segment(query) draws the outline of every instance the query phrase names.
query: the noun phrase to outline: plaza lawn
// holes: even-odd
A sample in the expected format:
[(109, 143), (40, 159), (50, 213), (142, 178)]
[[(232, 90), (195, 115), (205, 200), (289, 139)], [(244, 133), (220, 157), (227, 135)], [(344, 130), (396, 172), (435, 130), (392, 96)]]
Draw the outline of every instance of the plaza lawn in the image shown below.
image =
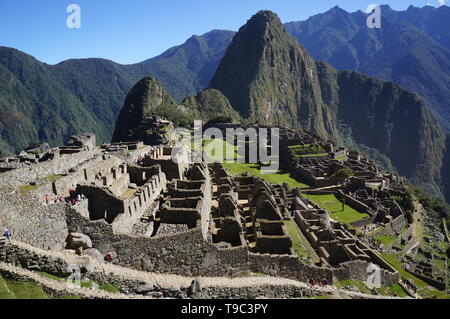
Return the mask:
[[(234, 146), (223, 140), (219, 139), (206, 140), (203, 146), (204, 152), (211, 157), (212, 161), (216, 160), (223, 163), (224, 168), (232, 175), (240, 175), (243, 173), (248, 173), (248, 175), (260, 177), (264, 179), (269, 183), (276, 184), (282, 184), (286, 182), (292, 188), (309, 188), (309, 186), (294, 179), (289, 172), (265, 169), (267, 167), (261, 167), (257, 164), (240, 163), (236, 160), (239, 158), (237, 154), (237, 146)], [(234, 160), (231, 164), (226, 162), (232, 160)]]
[(272, 184), (282, 184), (286, 182), (292, 188), (309, 188), (309, 186), (298, 181), (291, 177), (290, 173), (286, 172), (278, 171), (264, 171), (268, 173), (263, 174), (261, 170), (257, 164), (233, 163), (223, 163), (224, 168), (232, 175), (236, 176), (246, 172), (248, 173), (248, 175), (260, 177)]
[(335, 220), (345, 224), (349, 224), (363, 219), (369, 217), (367, 214), (359, 212), (347, 205), (346, 204), (343, 212), (342, 209), (342, 202), (339, 201), (334, 194), (320, 195), (313, 195), (305, 194), (306, 197), (316, 204), (330, 213), (330, 217)]

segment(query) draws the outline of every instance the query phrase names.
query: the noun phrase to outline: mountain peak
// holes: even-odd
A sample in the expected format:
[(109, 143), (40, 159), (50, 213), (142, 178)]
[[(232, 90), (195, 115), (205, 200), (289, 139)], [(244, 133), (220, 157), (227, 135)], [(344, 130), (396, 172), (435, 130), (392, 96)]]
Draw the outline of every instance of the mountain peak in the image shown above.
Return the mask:
[(265, 30), (269, 28), (283, 28), (283, 25), (280, 19), (277, 14), (271, 11), (265, 10), (261, 10), (251, 17), (247, 22), (241, 29), (241, 30), (250, 28), (253, 29)]
[(340, 12), (338, 13), (349, 13), (337, 5), (335, 6), (329, 10), (327, 11), (329, 12), (336, 13)]
[[(313, 75), (314, 63), (300, 44), (288, 34), (279, 17), (271, 11), (260, 11), (253, 16), (239, 31), (235, 36), (216, 72), (210, 84), (210, 88), (218, 89), (228, 98), (232, 106), (245, 117), (265, 124), (274, 125), (288, 123), (293, 126), (297, 124), (298, 112), (297, 93), (302, 91), (302, 86), (312, 87), (316, 85), (309, 81)], [(288, 92), (286, 97), (279, 98), (281, 92)], [(312, 96), (305, 104), (316, 101)], [(311, 95), (315, 95), (316, 91), (310, 89)], [(240, 75), (236, 79), (236, 74)]]
[(250, 20), (254, 19), (255, 18), (264, 18), (268, 20), (277, 19), (279, 20), (279, 18), (277, 14), (269, 10), (260, 10), (260, 11), (253, 15), (251, 19)]

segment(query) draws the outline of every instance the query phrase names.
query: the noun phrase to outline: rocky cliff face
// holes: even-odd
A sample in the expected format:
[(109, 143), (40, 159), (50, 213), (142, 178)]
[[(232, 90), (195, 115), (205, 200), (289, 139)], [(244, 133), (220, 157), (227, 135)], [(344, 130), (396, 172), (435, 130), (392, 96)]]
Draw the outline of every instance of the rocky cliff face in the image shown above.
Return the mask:
[(442, 196), (442, 184), (449, 172), (442, 172), (444, 160), (446, 135), (423, 101), (417, 95), (410, 93), (399, 86), (353, 72), (335, 70), (328, 64), (314, 61), (302, 46), (297, 43), (287, 32), (278, 17), (273, 12), (261, 11), (254, 16), (237, 33), (211, 82), (210, 87), (220, 90), (228, 97), (232, 105), (243, 116), (265, 124), (301, 127), (317, 132), (321, 136), (342, 144), (355, 144), (373, 149), (382, 157), (387, 157), (393, 166), (400, 174), (425, 187), (433, 193)]

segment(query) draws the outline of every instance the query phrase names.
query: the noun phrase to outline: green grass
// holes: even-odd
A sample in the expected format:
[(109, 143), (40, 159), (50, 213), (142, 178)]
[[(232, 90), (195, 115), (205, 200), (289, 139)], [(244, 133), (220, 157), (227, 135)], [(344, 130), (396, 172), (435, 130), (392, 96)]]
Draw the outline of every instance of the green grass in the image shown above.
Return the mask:
[(401, 284), (396, 283), (389, 287), (389, 291), (393, 292), (394, 293), (398, 296), (401, 297), (405, 297), (409, 296), (405, 290), (399, 285)]
[(14, 295), (16, 299), (49, 299), (49, 298), (38, 284), (33, 282), (22, 282), (11, 280), (5, 280), (10, 290)]
[[(289, 186), (293, 188), (308, 188), (309, 186), (294, 179), (289, 172), (287, 172), (276, 170), (265, 170), (263, 166), (262, 169), (258, 164), (240, 163), (236, 160), (239, 158), (237, 153), (238, 147), (230, 144), (227, 142), (220, 139), (213, 139), (204, 142), (203, 148), (205, 153), (209, 155), (213, 159), (219, 160), (224, 159), (225, 163), (222, 163), (224, 167), (230, 174), (238, 176), (245, 172), (252, 176), (256, 176), (265, 179), (268, 183), (279, 184), (288, 183)], [(226, 160), (235, 160), (231, 163), (227, 163)]]
[(26, 282), (4, 279), (0, 274), (0, 299), (50, 299), (45, 293), (41, 287), (37, 284), (33, 282)]
[(315, 154), (308, 154), (298, 155), (298, 157), (305, 157), (303, 158), (310, 157), (323, 157), (328, 156), (328, 153), (319, 153)]
[(100, 286), (99, 284), (99, 289), (102, 290), (113, 293), (120, 293), (120, 290), (116, 287), (111, 284), (101, 284)]
[(67, 296), (63, 296), (63, 297), (57, 299), (82, 299), (82, 298), (81, 296), (71, 295), (65, 295)]
[[(362, 293), (368, 294), (372, 294), (372, 290), (368, 288), (366, 284), (362, 281), (350, 280), (342, 280), (344, 281), (335, 280), (334, 284), (337, 287), (343, 289), (348, 286), (353, 286), (357, 288)], [(401, 286), (397, 283), (396, 283), (389, 287), (385, 287), (375, 288), (378, 294), (385, 296), (391, 296), (393, 292), (397, 297), (407, 297), (408, 295)]]
[(42, 154), (42, 150), (38, 150), (40, 149), (29, 152), (29, 154), (36, 155), (38, 155)]
[(393, 254), (381, 254), (382, 258), (387, 262), (395, 269), (399, 272), (401, 276), (411, 280), (417, 288), (420, 295), (425, 298), (450, 299), (450, 295), (442, 291), (436, 289), (430, 286), (426, 283), (403, 269), (401, 260), (399, 262), (397, 255)]
[(349, 280), (335, 280), (334, 284), (335, 284), (336, 287), (343, 289), (348, 286), (352, 286), (358, 288), (358, 289), (361, 293), (370, 294), (371, 294), (371, 289), (369, 289), (363, 281)]
[(319, 299), (323, 300), (327, 299), (325, 300), (333, 299), (333, 297), (329, 295), (317, 295), (319, 296), (315, 296), (306, 298), (307, 299)]
[(310, 263), (315, 263), (320, 261), (320, 259), (315, 252), (306, 239), (300, 231), (293, 220), (284, 221), (285, 226), (292, 241), (292, 247), (294, 251), (301, 260)]
[(48, 273), (40, 271), (36, 271), (36, 273), (43, 277), (47, 277), (46, 278), (61, 282), (66, 280), (66, 278), (61, 278), (54, 275), (52, 275)]
[(51, 182), (51, 183), (56, 181), (57, 180), (62, 176), (57, 174), (54, 174), (50, 175), (44, 178), (48, 181)]
[(292, 188), (309, 188), (309, 185), (300, 182), (296, 180), (288, 173), (282, 171), (278, 171), (275, 173), (267, 174), (263, 174), (260, 169), (258, 165), (254, 164), (236, 163), (224, 163), (223, 165), (226, 170), (232, 175), (240, 175), (246, 172), (250, 175), (259, 177), (264, 179), (269, 183), (276, 184), (280, 184), (287, 183)]
[(26, 194), (30, 192), (39, 188), (43, 184), (39, 184), (33, 185), (29, 184), (27, 185), (23, 185), (19, 187), (19, 193), (22, 195)]
[[(116, 287), (111, 284), (107, 283), (106, 284), (102, 284), (97, 287), (101, 290), (102, 290), (113, 293), (120, 293), (120, 290)], [(38, 274), (44, 277), (60, 282), (62, 282), (66, 280), (66, 278), (62, 278), (49, 274), (45, 272), (35, 272)], [(92, 288), (96, 282), (92, 280), (90, 280), (86, 282), (81, 282), (81, 287), (84, 288)], [(74, 298), (70, 298), (68, 299), (72, 299)]]
[(387, 246), (391, 244), (397, 240), (398, 238), (392, 235), (386, 234), (387, 235), (383, 235), (376, 238), (376, 240), (382, 243), (384, 245), (382, 246)]
[(258, 277), (268, 277), (268, 275), (261, 272), (254, 272), (253, 274), (257, 276)]
[(382, 226), (379, 227), (373, 230), (366, 234), (366, 236), (368, 236), (369, 237), (374, 235), (378, 233), (384, 229), (384, 227)]
[(344, 206), (344, 211), (342, 211), (342, 202), (339, 201), (334, 194), (319, 195), (315, 195), (305, 194), (306, 197), (316, 204), (330, 213), (331, 218), (342, 223), (347, 224), (361, 220), (370, 216), (366, 214), (359, 212), (347, 205)]
[(8, 287), (6, 282), (0, 274), (0, 299), (15, 299), (15, 297)]
[(327, 155), (325, 151), (322, 147), (318, 146), (315, 147), (310, 145), (306, 145), (302, 146), (303, 145), (299, 145), (295, 146), (290, 146), (287, 148), (294, 151), (296, 155), (318, 154), (322, 154), (324, 153)]

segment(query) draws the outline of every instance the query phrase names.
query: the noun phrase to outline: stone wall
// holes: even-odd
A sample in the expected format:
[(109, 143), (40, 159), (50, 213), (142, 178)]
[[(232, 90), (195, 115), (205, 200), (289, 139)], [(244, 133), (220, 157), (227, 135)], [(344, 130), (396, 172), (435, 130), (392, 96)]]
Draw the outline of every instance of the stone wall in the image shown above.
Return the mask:
[(304, 264), (294, 255), (281, 255), (259, 254), (249, 253), (250, 269), (254, 272), (261, 272), (268, 275), (288, 278), (298, 280), (305, 282), (309, 282), (310, 279), (314, 279), (318, 281), (322, 281), (326, 280), (330, 284), (333, 279), (333, 269), (311, 266)]
[(16, 245), (9, 243), (0, 243), (0, 261), (27, 269), (46, 272), (46, 273), (60, 277), (66, 277), (72, 274), (68, 271), (69, 265), (67, 262), (60, 258), (49, 256), (35, 252), (25, 248), (16, 246)]
[(16, 193), (10, 194), (0, 193), (0, 227), (2, 231), (5, 227), (11, 230), (14, 239), (30, 244), (43, 249), (62, 250), (65, 246), (65, 242), (68, 232), (65, 215), (66, 206), (65, 202), (53, 205), (43, 205), (29, 198), (22, 197)]
[(336, 195), (342, 202), (343, 198), (345, 200), (345, 204), (362, 213), (366, 213), (372, 216), (376, 213), (365, 204), (350, 196), (344, 193), (340, 190), (338, 190), (336, 194)]
[(71, 169), (76, 167), (89, 160), (99, 153), (98, 151), (87, 151), (79, 153), (64, 155), (56, 157), (52, 160), (34, 164), (32, 166), (19, 168), (8, 172), (1, 173), (0, 184), (1, 186), (16, 187), (29, 184), (30, 181), (43, 179), (51, 175), (65, 174)]
[[(360, 260), (355, 260), (343, 263), (342, 262), (341, 267), (334, 270), (334, 274), (338, 280), (350, 280), (348, 279), (366, 282), (369, 277), (369, 273), (368, 270), (370, 263), (366, 261)], [(381, 284), (383, 286), (388, 287), (399, 281), (399, 273), (383, 261), (381, 262), (391, 269), (380, 268)], [(374, 258), (373, 256), (370, 257)]]
[(243, 256), (243, 248), (234, 248), (227, 250), (220, 250), (210, 243), (204, 241), (200, 224), (194, 229), (175, 234), (147, 238), (114, 233), (112, 227), (104, 221), (98, 221), (92, 222), (81, 216), (74, 209), (68, 208), (68, 222), (70, 231), (84, 233), (90, 237), (94, 246), (104, 255), (112, 252), (116, 257), (112, 263), (139, 270), (161, 273), (173, 273), (183, 275), (211, 275), (216, 276), (231, 275), (236, 272), (248, 269), (248, 264)]

